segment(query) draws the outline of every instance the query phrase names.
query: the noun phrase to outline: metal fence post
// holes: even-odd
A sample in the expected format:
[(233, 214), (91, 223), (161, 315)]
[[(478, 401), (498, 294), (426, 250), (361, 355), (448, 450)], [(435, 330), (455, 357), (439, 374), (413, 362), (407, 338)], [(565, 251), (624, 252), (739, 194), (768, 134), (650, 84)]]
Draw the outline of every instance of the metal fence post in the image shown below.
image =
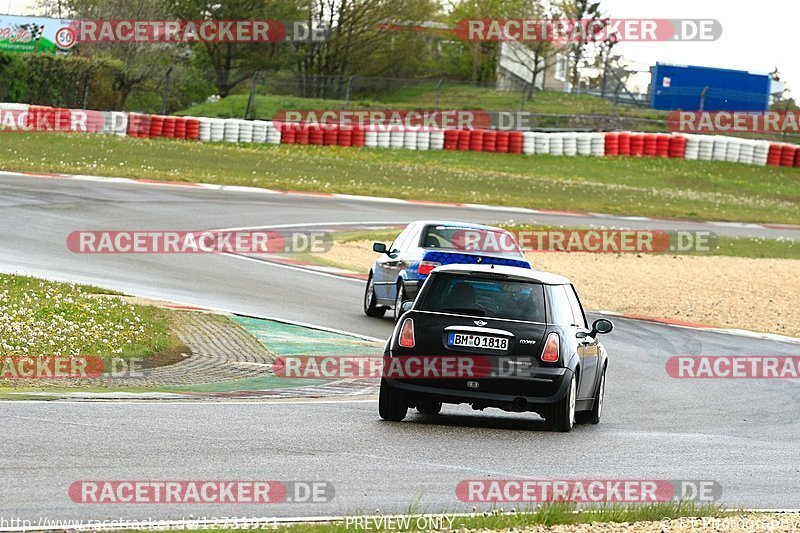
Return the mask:
[(520, 97), (520, 103), (519, 110), (520, 112), (524, 112), (524, 107), (525, 97), (527, 90), (528, 86), (528, 82), (523, 82)]
[(83, 94), (83, 100), (82, 109), (88, 109), (89, 91), (89, 87), (91, 74), (87, 74), (84, 79)]
[(623, 85), (621, 79), (617, 84), (614, 91), (614, 97), (612, 107), (612, 121), (615, 125), (615, 129), (619, 129), (620, 123), (618, 116), (617, 109), (619, 97), (619, 93)]
[(434, 110), (437, 111), (439, 110), (440, 95), (442, 86), (444, 82), (444, 78), (440, 78), (436, 86), (435, 93), (435, 101)]
[(173, 67), (171, 65), (166, 72), (164, 90), (162, 95), (162, 99), (161, 114), (164, 115), (167, 113), (168, 103), (168, 99), (170, 88), (171, 75), (173, 71)]
[(699, 111), (702, 112), (704, 109), (706, 95), (709, 89), (709, 86), (705, 86), (701, 92), (700, 95)]
[(345, 106), (345, 110), (349, 110), (352, 85), (353, 79), (355, 77), (351, 75), (348, 80), (346, 91)]
[(251, 118), (255, 120), (255, 115), (254, 102), (256, 87), (258, 75), (258, 71), (254, 71), (252, 77), (249, 98), (244, 118), (246, 120)]

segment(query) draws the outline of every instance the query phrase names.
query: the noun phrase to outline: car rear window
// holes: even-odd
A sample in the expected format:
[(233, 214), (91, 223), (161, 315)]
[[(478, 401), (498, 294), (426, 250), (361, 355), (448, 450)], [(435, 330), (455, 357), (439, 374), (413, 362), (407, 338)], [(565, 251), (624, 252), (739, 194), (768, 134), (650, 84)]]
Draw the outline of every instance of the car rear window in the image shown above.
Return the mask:
[(545, 309), (544, 290), (541, 284), (530, 282), (498, 279), (471, 278), (448, 274), (438, 274), (431, 280), (418, 309), (430, 311), (539, 322), (545, 323)]
[(512, 234), (502, 230), (492, 230), (439, 225), (441, 226), (427, 226), (422, 244), (423, 248), (433, 248), (447, 250), (454, 250), (470, 252), (482, 252), (494, 254), (506, 254), (516, 256), (522, 255), (518, 245)]

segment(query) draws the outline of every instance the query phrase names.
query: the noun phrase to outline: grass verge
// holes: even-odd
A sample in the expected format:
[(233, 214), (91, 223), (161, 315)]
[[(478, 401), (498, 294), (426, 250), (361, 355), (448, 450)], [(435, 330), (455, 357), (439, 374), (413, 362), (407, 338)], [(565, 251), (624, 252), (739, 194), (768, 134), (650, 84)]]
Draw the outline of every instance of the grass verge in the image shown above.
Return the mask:
[(62, 356), (101, 357), (106, 360), (113, 358), (145, 358), (169, 351), (180, 343), (169, 327), (169, 316), (165, 310), (153, 307), (129, 304), (115, 297), (115, 293), (87, 286), (59, 283), (23, 276), (0, 274), (0, 356)]
[[(500, 91), (490, 88), (478, 88), (469, 86), (445, 84), (441, 89), (439, 99), (439, 109), (481, 110), (486, 111), (518, 111), (520, 107), (520, 93), (516, 91)], [(534, 93), (533, 99), (524, 101), (524, 111), (540, 114), (557, 114), (610, 115), (614, 112), (612, 103), (597, 96), (546, 91)], [(362, 108), (413, 109), (434, 109), (436, 104), (436, 82), (383, 92), (378, 96), (368, 98), (356, 97), (350, 101), (350, 110)], [(256, 95), (254, 102), (257, 119), (271, 120), (277, 110), (313, 110), (344, 109), (345, 100), (310, 98), (276, 95)], [(176, 114), (225, 118), (244, 118), (249, 98), (249, 94), (237, 94), (222, 99), (216, 102), (197, 105)], [(666, 118), (667, 112), (621, 104), (616, 108), (617, 116), (662, 120)]]
[[(755, 258), (800, 259), (800, 241), (782, 238), (774, 239), (738, 237), (725, 237), (719, 236), (714, 239), (713, 249), (709, 252), (697, 251), (681, 252), (664, 252), (656, 255), (702, 255)], [(345, 244), (365, 241), (391, 243), (399, 234), (402, 228), (396, 229), (385, 229), (362, 231), (344, 232), (335, 234), (334, 239), (335, 243)], [(515, 225), (501, 224), (500, 226), (513, 231), (547, 231), (551, 230), (568, 231), (572, 229), (578, 230), (582, 228), (571, 228), (537, 225)], [(324, 255), (318, 257), (324, 259)]]
[[(467, 531), (518, 530), (538, 526), (574, 525), (581, 524), (660, 522), (665, 519), (677, 519), (683, 517), (711, 517), (720, 518), (730, 514), (713, 505), (699, 505), (684, 502), (680, 503), (658, 503), (642, 505), (608, 505), (578, 509), (574, 503), (549, 503), (540, 505), (534, 509), (509, 512), (497, 510), (463, 516), (451, 515), (452, 525), (445, 519), (442, 523), (451, 530)], [(382, 516), (369, 517), (369, 527), (359, 526), (355, 516), (349, 520), (315, 524), (294, 524), (271, 529), (288, 533), (342, 533), (368, 529), (372, 531), (408, 531), (425, 530), (418, 528), (415, 518), (448, 515), (422, 515), (415, 513), (404, 514), (405, 520), (381, 521)], [(220, 529), (200, 529), (199, 531), (220, 531)], [(392, 526), (381, 525), (390, 523)]]
[(528, 207), (532, 208), (694, 219), (800, 224), (800, 171), (791, 168), (750, 166), (730, 163), (651, 158), (575, 158), (445, 151), (418, 152), (405, 150), (365, 149), (333, 147), (212, 144), (49, 133), (22, 133), (5, 136), (0, 149), (0, 169), (16, 171), (76, 173), (173, 181), (202, 182), (318, 192), (354, 194), (424, 200)]

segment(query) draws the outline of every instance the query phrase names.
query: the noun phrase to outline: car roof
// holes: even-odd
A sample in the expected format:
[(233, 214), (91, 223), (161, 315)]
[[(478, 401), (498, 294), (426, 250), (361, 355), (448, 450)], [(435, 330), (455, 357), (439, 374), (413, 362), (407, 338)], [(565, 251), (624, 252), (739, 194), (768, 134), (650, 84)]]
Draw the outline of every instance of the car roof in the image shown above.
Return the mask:
[(444, 226), (460, 228), (479, 229), (501, 231), (506, 231), (501, 228), (493, 226), (471, 223), (453, 221), (435, 220), (420, 220), (411, 223), (410, 225), (433, 226)]
[(537, 282), (548, 285), (563, 285), (572, 284), (568, 278), (556, 274), (524, 268), (498, 265), (479, 265), (453, 264), (437, 267), (433, 273), (463, 274), (468, 275), (474, 272), (475, 273), (499, 274), (508, 276), (516, 280), (531, 281)]

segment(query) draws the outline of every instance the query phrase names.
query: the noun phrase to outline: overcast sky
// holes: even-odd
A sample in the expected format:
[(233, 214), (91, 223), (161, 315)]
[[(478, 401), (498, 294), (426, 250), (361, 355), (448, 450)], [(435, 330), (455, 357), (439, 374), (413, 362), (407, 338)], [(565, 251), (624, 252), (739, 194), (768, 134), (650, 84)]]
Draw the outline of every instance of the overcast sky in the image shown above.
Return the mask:
[(786, 84), (795, 87), (794, 93), (800, 92), (800, 64), (797, 22), (800, 11), (800, 2), (796, 0), (759, 0), (752, 2), (721, 0), (601, 0), (601, 5), (610, 16), (617, 18), (711, 18), (719, 20), (722, 26), (722, 36), (718, 41), (706, 42), (620, 43), (618, 50), (627, 59), (641, 65), (652, 65), (657, 61), (668, 63), (696, 65), (738, 69), (767, 73), (778, 67)]
[[(800, 18), (800, 0), (759, 0), (752, 2), (721, 0), (601, 0), (601, 4), (608, 15), (618, 18), (714, 18), (721, 22), (723, 30), (721, 39), (714, 42), (621, 43), (618, 49), (634, 66), (645, 70), (657, 61), (663, 62), (739, 69), (768, 73), (778, 66), (786, 84), (800, 92), (800, 64), (797, 22)], [(0, 11), (12, 14), (32, 14), (33, 0), (0, 0)]]

